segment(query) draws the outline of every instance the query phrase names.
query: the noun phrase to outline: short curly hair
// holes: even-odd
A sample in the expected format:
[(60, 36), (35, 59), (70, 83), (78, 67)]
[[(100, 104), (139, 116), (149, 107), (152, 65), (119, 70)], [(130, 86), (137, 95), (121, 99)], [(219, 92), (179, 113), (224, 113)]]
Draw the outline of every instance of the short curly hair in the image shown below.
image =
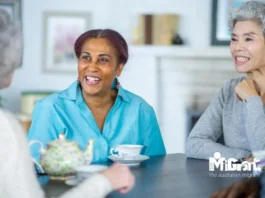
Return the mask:
[(0, 10), (0, 63), (0, 88), (3, 88), (5, 84), (10, 77), (11, 75), (21, 62), (22, 50), (22, 43), (21, 28), (19, 23), (17, 22), (13, 22), (10, 16), (5, 10), (1, 9)]
[(257, 22), (260, 26), (264, 36), (265, 38), (265, 3), (260, 1), (248, 1), (233, 9), (232, 10), (229, 16), (228, 22), (231, 31), (234, 27), (236, 23), (236, 22), (241, 21), (251, 20)]

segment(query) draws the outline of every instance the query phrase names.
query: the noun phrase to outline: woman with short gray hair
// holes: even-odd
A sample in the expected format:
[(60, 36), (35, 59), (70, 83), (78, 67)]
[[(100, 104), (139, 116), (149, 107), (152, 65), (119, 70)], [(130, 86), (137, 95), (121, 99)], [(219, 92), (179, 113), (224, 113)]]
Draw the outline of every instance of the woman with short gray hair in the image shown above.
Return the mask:
[(235, 25), (238, 21), (243, 21), (252, 20), (259, 24), (264, 35), (265, 35), (265, 3), (260, 2), (256, 1), (249, 1), (244, 4), (244, 6), (240, 6), (234, 9), (230, 14), (228, 20), (230, 30), (234, 30), (233, 29)]
[[(221, 153), (221, 156), (227, 158), (234, 158), (242, 160), (253, 160), (252, 155), (253, 152), (265, 149), (265, 115), (264, 111), (265, 97), (265, 39), (264, 35), (265, 23), (265, 3), (256, 1), (242, 3), (239, 7), (233, 9), (229, 19), (230, 27), (232, 31), (230, 46), (230, 50), (236, 71), (240, 73), (245, 73), (246, 77), (237, 78), (229, 80), (215, 97), (209, 106), (196, 124), (189, 136), (186, 149), (188, 157), (206, 159), (213, 157), (215, 152)], [(222, 134), (224, 137), (225, 144), (223, 145), (216, 142)]]
[[(9, 198), (15, 198), (19, 197), (28, 198), (45, 198), (44, 193), (39, 185), (35, 175), (24, 131), (12, 114), (0, 108), (0, 154), (2, 162), (0, 164), (0, 197)], [(134, 177), (127, 166), (119, 164), (115, 164), (100, 174), (96, 174), (89, 179), (85, 181), (77, 187), (73, 189), (61, 196), (63, 198), (104, 197), (113, 190), (120, 190), (121, 193), (126, 193), (134, 186)], [(1, 9), (0, 10), (0, 89), (3, 88), (8, 87), (11, 82), (14, 71), (19, 66), (22, 52), (22, 39), (19, 25), (13, 23), (7, 12)]]

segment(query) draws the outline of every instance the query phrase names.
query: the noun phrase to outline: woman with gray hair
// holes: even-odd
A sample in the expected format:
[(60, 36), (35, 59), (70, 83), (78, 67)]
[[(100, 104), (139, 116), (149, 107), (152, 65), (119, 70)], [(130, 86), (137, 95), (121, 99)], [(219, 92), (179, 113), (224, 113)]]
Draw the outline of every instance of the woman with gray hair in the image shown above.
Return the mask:
[[(265, 115), (264, 111), (265, 97), (265, 9), (265, 3), (256, 1), (250, 1), (242, 4), (231, 12), (229, 20), (229, 24), (232, 31), (230, 46), (230, 50), (236, 71), (240, 73), (244, 73), (248, 76), (229, 80), (215, 97), (209, 106), (196, 124), (188, 138), (186, 150), (188, 157), (206, 159), (213, 157), (215, 152), (219, 152), (221, 157), (230, 158), (234, 158), (242, 160), (252, 160), (252, 152), (259, 151), (265, 149)], [(225, 144), (223, 145), (216, 142), (223, 133)]]
[[(2, 161), (0, 164), (0, 197), (9, 198), (15, 198), (19, 197), (28, 198), (45, 198), (44, 193), (39, 185), (35, 174), (24, 131), (12, 114), (0, 108), (0, 156)], [(108, 169), (100, 174), (96, 174), (89, 179), (85, 181), (77, 187), (73, 189), (61, 196), (63, 198), (73, 197), (77, 198), (88, 197), (104, 197), (113, 190), (119, 190), (122, 194), (127, 192), (134, 186), (134, 177), (127, 166), (119, 164), (115, 164)], [(11, 82), (14, 71), (20, 63), (22, 51), (22, 39), (19, 25), (13, 23), (8, 13), (1, 9), (0, 10), (0, 89), (8, 87)]]

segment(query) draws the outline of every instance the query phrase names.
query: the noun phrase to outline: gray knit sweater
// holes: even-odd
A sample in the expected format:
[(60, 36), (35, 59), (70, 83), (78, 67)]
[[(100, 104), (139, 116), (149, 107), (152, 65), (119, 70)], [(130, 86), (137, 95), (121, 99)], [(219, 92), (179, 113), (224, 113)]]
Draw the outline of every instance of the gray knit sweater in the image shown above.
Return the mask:
[[(214, 98), (191, 132), (188, 139), (186, 149), (186, 155), (189, 157), (203, 159), (209, 159), (216, 152), (220, 152), (222, 157), (229, 158), (235, 158), (237, 159), (249, 156), (254, 151), (265, 150), (265, 118), (264, 107), (261, 98), (258, 96), (253, 96), (249, 97), (248, 102), (239, 101), (236, 96), (234, 89), (239, 82), (245, 79), (245, 77), (240, 77), (242, 78), (233, 79), (227, 82), (224, 86)], [(215, 142), (222, 134), (224, 134), (225, 146)]]

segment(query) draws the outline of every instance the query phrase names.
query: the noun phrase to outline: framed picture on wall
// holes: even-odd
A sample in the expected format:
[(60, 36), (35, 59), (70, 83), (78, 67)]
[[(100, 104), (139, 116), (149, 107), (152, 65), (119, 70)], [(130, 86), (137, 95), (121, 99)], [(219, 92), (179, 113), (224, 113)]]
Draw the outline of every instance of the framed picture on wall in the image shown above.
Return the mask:
[(212, 19), (211, 38), (211, 44), (214, 45), (229, 45), (230, 41), (230, 37), (231, 33), (229, 29), (228, 22), (229, 13), (230, 13), (232, 8), (235, 7), (239, 6), (241, 3), (247, 1), (245, 0), (212, 0)]
[(74, 44), (77, 38), (83, 33), (91, 28), (91, 15), (87, 13), (77, 13), (65, 12), (61, 13), (57, 12), (45, 12), (43, 17), (44, 21), (44, 28), (43, 35), (44, 33), (43, 44), (43, 51), (42, 55), (43, 59), (42, 63), (44, 72), (57, 72), (61, 73), (66, 72), (70, 73), (77, 72), (77, 60), (75, 56), (74, 49)]
[(22, 2), (21, 0), (0, 0), (0, 8), (6, 10), (11, 16), (13, 20), (17, 21), (22, 22), (22, 10), (21, 6)]

